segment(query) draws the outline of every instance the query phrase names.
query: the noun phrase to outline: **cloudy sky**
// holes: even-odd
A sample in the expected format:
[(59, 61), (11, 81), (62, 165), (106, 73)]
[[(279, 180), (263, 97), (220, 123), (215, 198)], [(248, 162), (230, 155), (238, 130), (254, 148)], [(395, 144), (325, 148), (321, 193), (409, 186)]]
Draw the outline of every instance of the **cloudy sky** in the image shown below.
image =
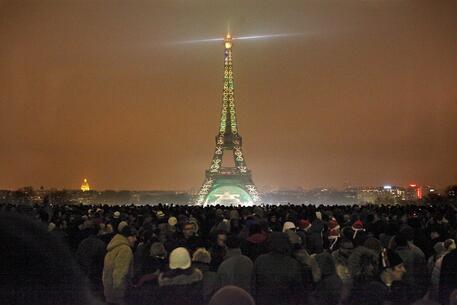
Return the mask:
[(223, 45), (219, 42), (185, 44), (181, 41), (222, 37), (229, 26), (233, 36), (293, 33), (298, 35), (271, 39), (236, 41), (233, 47), (236, 101), (239, 125), (247, 163), (260, 190), (323, 186), (404, 184), (415, 183), (442, 186), (457, 182), (457, 1), (404, 0), (190, 1), (68, 1), (3, 1), (0, 6), (0, 188), (14, 189), (26, 185), (65, 188), (77, 188), (86, 176), (96, 189), (161, 189), (194, 190), (199, 188), (212, 158), (221, 104), (223, 61)]

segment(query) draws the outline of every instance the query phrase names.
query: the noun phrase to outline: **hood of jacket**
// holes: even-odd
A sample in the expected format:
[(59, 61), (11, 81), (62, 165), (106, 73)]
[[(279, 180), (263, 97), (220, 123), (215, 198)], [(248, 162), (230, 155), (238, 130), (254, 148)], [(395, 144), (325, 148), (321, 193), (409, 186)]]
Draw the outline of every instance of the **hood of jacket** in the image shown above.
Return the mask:
[(128, 241), (127, 237), (124, 236), (120, 234), (116, 234), (109, 243), (107, 247), (107, 251), (110, 251), (120, 246), (125, 245), (129, 247), (130, 247), (129, 241)]
[(182, 285), (189, 285), (199, 281), (203, 280), (203, 273), (197, 268), (193, 268), (190, 273), (183, 270), (182, 272), (179, 272), (170, 277), (166, 276), (166, 274), (165, 273), (161, 273), (158, 278), (158, 280), (159, 286)]
[(324, 225), (322, 221), (318, 219), (315, 219), (312, 223), (312, 225), (310, 231), (314, 233), (318, 233), (320, 234), (322, 233), (324, 229)]
[(248, 241), (252, 243), (257, 244), (265, 242), (267, 238), (267, 234), (263, 232), (261, 233), (256, 233), (248, 237), (247, 240)]

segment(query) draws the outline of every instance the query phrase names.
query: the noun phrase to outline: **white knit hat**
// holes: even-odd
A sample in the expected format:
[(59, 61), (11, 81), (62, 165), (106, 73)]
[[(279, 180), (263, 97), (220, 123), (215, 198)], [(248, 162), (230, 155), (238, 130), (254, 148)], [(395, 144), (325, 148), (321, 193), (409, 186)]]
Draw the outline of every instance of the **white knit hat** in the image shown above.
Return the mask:
[(191, 260), (190, 255), (187, 249), (183, 247), (178, 247), (171, 252), (169, 260), (169, 265), (170, 269), (188, 269), (191, 265)]
[(289, 221), (288, 221), (286, 222), (285, 222), (283, 226), (283, 230), (281, 231), (285, 232), (290, 229), (295, 229), (296, 227), (294, 223)]
[(177, 223), (177, 218), (173, 216), (168, 219), (168, 224), (171, 226), (175, 226)]

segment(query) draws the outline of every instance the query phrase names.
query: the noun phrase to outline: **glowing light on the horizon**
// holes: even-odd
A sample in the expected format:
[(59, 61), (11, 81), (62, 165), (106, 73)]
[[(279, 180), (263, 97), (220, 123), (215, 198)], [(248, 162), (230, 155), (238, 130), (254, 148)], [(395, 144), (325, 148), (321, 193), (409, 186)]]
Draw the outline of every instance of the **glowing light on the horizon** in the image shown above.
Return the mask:
[(84, 177), (83, 182), (80, 189), (82, 190), (80, 191), (86, 192), (84, 191), (89, 191), (90, 189), (90, 188), (87, 178), (85, 178)]

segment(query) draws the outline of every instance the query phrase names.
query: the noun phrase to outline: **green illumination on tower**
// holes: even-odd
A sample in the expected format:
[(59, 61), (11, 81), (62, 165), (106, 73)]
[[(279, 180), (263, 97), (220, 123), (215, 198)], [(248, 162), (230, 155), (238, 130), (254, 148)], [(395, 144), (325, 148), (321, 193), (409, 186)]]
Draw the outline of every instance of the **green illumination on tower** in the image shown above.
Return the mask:
[[(234, 93), (234, 84), (232, 60), (232, 48), (233, 44), (231, 35), (228, 33), (224, 40), (224, 72), (223, 91), (221, 115), (218, 135), (216, 137), (216, 146), (210, 168), (206, 171), (205, 180), (197, 196), (195, 203), (201, 205), (228, 204), (251, 204), (260, 203), (260, 197), (252, 180), (251, 173), (247, 168), (242, 149), (242, 139), (238, 132)], [(228, 150), (232, 152), (235, 166), (233, 167), (222, 167), (222, 161), (223, 153)]]

